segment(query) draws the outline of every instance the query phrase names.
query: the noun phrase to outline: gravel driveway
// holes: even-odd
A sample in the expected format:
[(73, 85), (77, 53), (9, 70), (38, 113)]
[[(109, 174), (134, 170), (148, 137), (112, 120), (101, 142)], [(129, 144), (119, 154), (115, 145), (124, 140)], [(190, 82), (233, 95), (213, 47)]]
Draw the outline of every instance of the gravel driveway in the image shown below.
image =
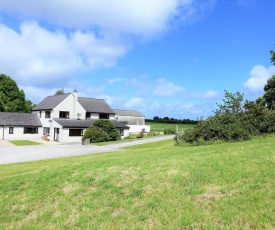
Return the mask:
[(102, 146), (91, 145), (71, 144), (45, 144), (33, 146), (0, 146), (0, 164), (9, 164), (13, 163), (33, 161), (49, 159), (76, 156), (94, 154), (110, 152), (121, 150), (124, 147), (135, 145), (148, 143), (171, 139), (175, 136), (170, 135), (168, 136), (157, 137), (151, 138), (134, 140), (130, 142), (119, 143)]

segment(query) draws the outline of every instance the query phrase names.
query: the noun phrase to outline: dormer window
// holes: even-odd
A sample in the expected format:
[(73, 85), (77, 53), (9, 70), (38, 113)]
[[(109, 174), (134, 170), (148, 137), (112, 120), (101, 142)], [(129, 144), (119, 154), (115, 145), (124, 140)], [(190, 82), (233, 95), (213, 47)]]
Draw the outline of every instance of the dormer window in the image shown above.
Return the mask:
[(59, 118), (67, 118), (68, 120), (69, 116), (69, 112), (67, 111), (60, 111), (59, 114)]
[(51, 111), (45, 111), (45, 118), (50, 118), (51, 114)]

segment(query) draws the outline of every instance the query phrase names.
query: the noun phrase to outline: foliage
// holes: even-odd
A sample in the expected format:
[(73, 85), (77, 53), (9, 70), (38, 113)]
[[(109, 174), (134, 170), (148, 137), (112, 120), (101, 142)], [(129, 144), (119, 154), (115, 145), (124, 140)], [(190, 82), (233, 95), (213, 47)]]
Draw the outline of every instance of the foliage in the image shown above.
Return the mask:
[(271, 61), (274, 66), (275, 66), (275, 51), (273, 50), (270, 51), (271, 57)]
[(57, 91), (56, 89), (55, 95), (65, 94), (64, 93), (64, 89), (58, 89)]
[(266, 105), (269, 109), (275, 109), (275, 79), (275, 75), (274, 75), (269, 79), (268, 80), (266, 84), (265, 83), (264, 90), (265, 92), (263, 96), (264, 100), (264, 101)]
[(252, 136), (271, 133), (275, 132), (275, 111), (264, 106), (262, 102), (262, 98), (258, 98), (256, 102), (251, 101), (247, 101), (243, 104), (242, 102), (243, 98), (243, 94), (238, 93), (234, 94), (225, 91), (225, 99), (223, 100), (224, 104), (220, 105), (218, 104), (219, 108), (214, 115), (209, 117), (205, 120), (200, 120), (194, 128), (186, 131), (181, 136), (177, 136), (176, 138), (188, 143), (197, 143), (204, 141), (212, 142), (220, 140), (223, 141), (242, 141), (251, 139)]
[(185, 145), (184, 150), (174, 145), (172, 140), (130, 147), (120, 152), (72, 157), (16, 164), (0, 165), (0, 229), (274, 229), (275, 225), (274, 209), (275, 205), (274, 193), (275, 189), (274, 151), (275, 147), (274, 136), (262, 138), (255, 138), (251, 141), (229, 144), (225, 143), (200, 147), (196, 147)]
[(167, 117), (161, 118), (157, 116), (154, 116), (153, 119), (146, 119), (145, 122), (148, 123), (146, 122), (155, 123), (153, 122), (157, 123), (174, 124), (195, 124), (199, 121), (195, 120), (185, 119), (176, 119)]
[(94, 122), (92, 126), (87, 129), (82, 138), (82, 142), (83, 141), (86, 139), (90, 139), (92, 143), (108, 141), (113, 141), (120, 140), (121, 138), (120, 134), (118, 132), (111, 121), (110, 120), (106, 120), (100, 119)]
[(3, 112), (27, 112), (27, 113), (31, 112), (31, 111), (34, 106), (31, 101), (27, 100), (25, 100), (25, 95), (24, 91), (19, 89), (15, 81), (10, 77), (4, 74), (0, 74), (0, 111)]
[(109, 136), (108, 141), (114, 141), (122, 139), (119, 133), (113, 124), (110, 120), (102, 119), (98, 119), (100, 120), (96, 120), (92, 125), (100, 128)]
[(94, 143), (99, 142), (101, 142), (108, 141), (109, 137), (105, 131), (98, 127), (92, 125), (92, 126), (87, 129), (82, 138), (83, 141), (87, 139), (90, 139), (90, 142)]
[(223, 104), (220, 104), (216, 103), (219, 108), (216, 112), (217, 113), (225, 114), (226, 113), (233, 114), (237, 114), (243, 111), (243, 107), (242, 103), (244, 94), (239, 93), (241, 92), (237, 92), (234, 94), (229, 92), (225, 90), (225, 99), (223, 99)]

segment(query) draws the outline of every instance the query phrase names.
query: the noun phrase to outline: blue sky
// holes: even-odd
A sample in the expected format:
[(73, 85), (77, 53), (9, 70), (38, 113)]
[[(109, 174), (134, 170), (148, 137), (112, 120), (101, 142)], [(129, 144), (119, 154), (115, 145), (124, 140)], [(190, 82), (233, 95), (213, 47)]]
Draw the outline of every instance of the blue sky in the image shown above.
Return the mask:
[(67, 92), (71, 92), (75, 89), (84, 97), (104, 98), (115, 109), (136, 109), (149, 118), (156, 116), (183, 119), (195, 119), (211, 115), (216, 106), (215, 102), (221, 102), (225, 90), (232, 92), (243, 92), (246, 99), (253, 100), (263, 94), (263, 87), (269, 77), (275, 74), (275, 68), (271, 65), (269, 51), (275, 48), (275, 13), (275, 0), (157, 0), (89, 0), (70, 1), (36, 0), (17, 1), (13, 0), (0, 0), (0, 72), (11, 76), (25, 92), (26, 98), (38, 104), (45, 96), (54, 94), (56, 90), (62, 88)]

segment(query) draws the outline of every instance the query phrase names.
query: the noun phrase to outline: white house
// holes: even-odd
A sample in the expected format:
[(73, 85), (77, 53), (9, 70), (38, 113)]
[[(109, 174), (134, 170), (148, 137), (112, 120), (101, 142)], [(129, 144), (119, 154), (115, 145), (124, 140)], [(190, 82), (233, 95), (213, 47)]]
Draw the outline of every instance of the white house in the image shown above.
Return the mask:
[[(122, 115), (116, 115), (116, 110), (112, 110), (108, 104), (102, 99), (79, 97), (77, 91), (72, 92), (74, 93), (66, 93), (47, 97), (35, 107), (33, 109), (32, 114), (16, 113), (0, 113), (0, 139), (5, 139), (9, 140), (14, 139), (37, 139), (42, 137), (52, 141), (67, 142), (80, 142), (83, 135), (87, 128), (91, 126), (96, 119), (109, 119), (120, 133), (122, 138), (123, 138), (129, 135), (132, 125), (127, 125), (126, 122), (122, 122)], [(137, 130), (141, 131), (144, 127), (144, 123), (145, 119), (143, 115), (139, 114), (136, 119), (137, 121)]]

